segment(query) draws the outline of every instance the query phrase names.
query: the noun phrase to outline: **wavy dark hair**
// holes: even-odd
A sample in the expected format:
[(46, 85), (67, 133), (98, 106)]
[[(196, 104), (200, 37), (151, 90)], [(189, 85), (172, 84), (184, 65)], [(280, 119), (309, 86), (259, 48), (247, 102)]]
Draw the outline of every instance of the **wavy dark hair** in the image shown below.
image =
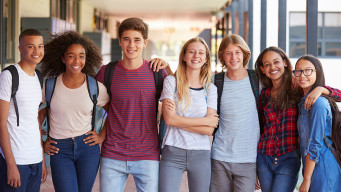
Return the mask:
[(316, 70), (316, 80), (314, 84), (312, 86), (311, 90), (315, 89), (317, 87), (321, 86), (325, 86), (325, 79), (322, 65), (319, 59), (312, 55), (307, 54), (309, 55), (304, 55), (299, 58), (296, 63), (297, 64), (300, 60), (304, 60), (308, 61), (313, 64)]
[(292, 73), (293, 67), (291, 63), (289, 58), (281, 48), (272, 46), (267, 48), (266, 48), (261, 52), (256, 61), (255, 66), (255, 70), (260, 80), (264, 87), (265, 88), (272, 88), (273, 86), (271, 79), (266, 76), (261, 70), (260, 67), (263, 67), (263, 58), (266, 53), (270, 51), (272, 51), (280, 55), (280, 56), (285, 63), (286, 61), (287, 67), (284, 67), (284, 71), (276, 99), (276, 107), (283, 110), (294, 106), (298, 102), (301, 97), (301, 92), (297, 89), (299, 88), (294, 87), (293, 81), (293, 77)]
[(82, 45), (85, 50), (86, 56), (86, 60), (85, 65), (81, 72), (94, 77), (96, 73), (95, 68), (100, 68), (102, 63), (102, 58), (100, 50), (94, 42), (88, 38), (81, 35), (77, 32), (73, 31), (69, 31), (57, 34), (51, 36), (52, 40), (45, 45), (45, 55), (41, 63), (41, 71), (45, 77), (50, 77), (57, 76), (66, 71), (66, 65), (62, 62), (62, 58), (69, 47), (74, 44), (78, 44)]

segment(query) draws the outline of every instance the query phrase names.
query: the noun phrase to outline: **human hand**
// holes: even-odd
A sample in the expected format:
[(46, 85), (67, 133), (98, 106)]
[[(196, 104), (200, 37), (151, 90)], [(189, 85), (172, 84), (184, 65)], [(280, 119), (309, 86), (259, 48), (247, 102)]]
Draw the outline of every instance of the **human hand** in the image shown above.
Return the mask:
[(151, 59), (149, 62), (150, 64), (150, 68), (153, 68), (153, 71), (157, 72), (161, 69), (165, 69), (168, 65), (168, 63), (162, 59), (160, 58), (153, 58), (155, 59)]
[(20, 174), (16, 164), (15, 164), (11, 166), (7, 166), (7, 184), (14, 188), (18, 188), (22, 185), (21, 184)]
[(304, 179), (299, 189), (300, 192), (308, 192), (310, 187), (311, 181), (311, 180)]
[(210, 113), (212, 114), (207, 114), (206, 117), (207, 121), (206, 119), (207, 126), (217, 128), (219, 122), (219, 118), (218, 114), (214, 113)]
[(46, 163), (44, 160), (42, 163), (42, 173), (41, 184), (43, 184), (46, 180), (48, 174), (47, 170)]
[(255, 186), (255, 190), (260, 190), (261, 188), (258, 177), (257, 177)]
[(323, 87), (317, 87), (311, 91), (307, 96), (304, 104), (305, 109), (310, 110), (311, 106), (315, 103), (318, 98), (318, 97), (322, 95), (323, 91), (327, 90), (329, 90)]
[(82, 140), (86, 143), (85, 144), (91, 143), (88, 145), (91, 146), (103, 143), (105, 139), (105, 136), (100, 135), (102, 134), (97, 134), (97, 132), (95, 131), (90, 131), (85, 134), (90, 136), (88, 136), (84, 139)]
[(176, 113), (176, 107), (174, 101), (173, 101), (170, 99), (165, 99), (162, 104), (165, 105), (168, 110), (173, 113)]
[(57, 153), (58, 153), (59, 150), (60, 149), (50, 144), (57, 144), (57, 142), (53, 140), (49, 137), (43, 144), (43, 148), (45, 153), (49, 155), (53, 155)]

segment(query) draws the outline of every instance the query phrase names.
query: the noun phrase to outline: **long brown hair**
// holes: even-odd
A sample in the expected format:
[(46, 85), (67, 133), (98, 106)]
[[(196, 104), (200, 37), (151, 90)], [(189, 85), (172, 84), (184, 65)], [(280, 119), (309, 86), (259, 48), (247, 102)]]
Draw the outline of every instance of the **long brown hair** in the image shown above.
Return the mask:
[(278, 93), (276, 97), (276, 107), (282, 110), (292, 107), (298, 102), (301, 96), (301, 95), (298, 89), (294, 87), (293, 82), (292, 72), (293, 68), (289, 58), (281, 48), (272, 46), (272, 47), (265, 48), (260, 54), (257, 59), (255, 65), (255, 70), (260, 80), (264, 87), (265, 88), (272, 88), (273, 86), (271, 79), (266, 76), (261, 70), (260, 67), (264, 67), (263, 64), (263, 58), (264, 56), (267, 52), (272, 51), (279, 54), (280, 56), (287, 65), (284, 69), (284, 73), (283, 73), (280, 85), (278, 89)]

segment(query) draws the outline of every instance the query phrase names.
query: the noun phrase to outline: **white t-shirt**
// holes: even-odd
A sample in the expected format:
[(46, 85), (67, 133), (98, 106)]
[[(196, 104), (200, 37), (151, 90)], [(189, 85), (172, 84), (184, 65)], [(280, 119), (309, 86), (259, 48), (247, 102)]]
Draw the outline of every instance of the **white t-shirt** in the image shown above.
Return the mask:
[[(17, 118), (13, 101), (11, 98), (12, 78), (11, 74), (8, 70), (4, 71), (0, 74), (0, 99), (5, 101), (10, 102), (7, 124), (10, 139), (11, 147), (17, 165), (25, 165), (38, 163), (42, 161), (42, 152), (40, 134), (38, 120), (38, 113), (39, 105), (42, 100), (42, 93), (38, 75), (30, 76), (22, 70), (18, 64), (15, 64), (19, 75), (19, 87), (16, 96), (19, 114), (19, 126), (17, 126)], [(2, 150), (0, 149), (1, 154), (4, 157)]]
[[(79, 87), (75, 89), (68, 88), (63, 84), (62, 79), (62, 74), (57, 77), (57, 78), (55, 87), (51, 102), (50, 109), (50, 136), (55, 139), (62, 139), (74, 137), (82, 135), (91, 130), (91, 123), (92, 117), (93, 103), (89, 95), (86, 81)], [(98, 82), (99, 93), (97, 100), (97, 106), (103, 107), (109, 101), (109, 96), (105, 87), (102, 83)], [(45, 102), (45, 87), (44, 85), (43, 94), (43, 102)]]
[[(217, 89), (215, 85), (211, 83), (208, 88), (207, 95), (207, 99), (205, 89), (190, 89), (190, 95), (191, 101), (189, 106), (186, 111), (181, 110), (180, 106), (184, 106), (178, 100), (177, 94), (175, 93), (176, 85), (176, 80), (174, 76), (167, 76), (164, 81), (163, 89), (160, 100), (166, 99), (170, 99), (174, 101), (177, 105), (176, 113), (180, 116), (186, 117), (195, 118), (205, 117), (207, 112), (208, 107), (216, 110), (217, 106)], [(210, 150), (210, 142), (208, 136), (195, 133), (184, 130), (180, 128), (167, 126), (167, 131), (166, 131), (162, 146), (167, 145), (189, 150)]]

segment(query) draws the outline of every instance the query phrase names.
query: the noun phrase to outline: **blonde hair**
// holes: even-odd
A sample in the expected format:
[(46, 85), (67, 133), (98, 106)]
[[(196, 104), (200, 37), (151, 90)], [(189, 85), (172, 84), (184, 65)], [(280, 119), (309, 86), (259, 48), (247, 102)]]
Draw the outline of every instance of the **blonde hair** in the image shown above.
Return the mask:
[(242, 51), (243, 53), (243, 67), (246, 67), (251, 57), (251, 53), (250, 49), (244, 39), (240, 36), (235, 34), (231, 34), (224, 37), (220, 44), (218, 51), (218, 56), (219, 60), (222, 65), (222, 68), (226, 68), (226, 65), (224, 59), (224, 50), (231, 44), (238, 46)]
[(185, 61), (184, 62), (184, 57), (187, 51), (188, 46), (192, 43), (197, 42), (199, 42), (203, 44), (205, 48), (206, 52), (206, 63), (201, 67), (200, 74), (200, 82), (204, 88), (207, 94), (209, 84), (210, 86), (211, 80), (211, 63), (210, 52), (208, 46), (205, 41), (201, 38), (197, 37), (198, 38), (193, 38), (187, 41), (184, 45), (181, 51), (179, 58), (179, 63), (176, 71), (174, 75), (176, 79), (176, 84), (178, 99), (178, 101), (183, 101), (185, 102), (185, 106), (183, 110), (187, 109), (190, 103), (190, 99), (188, 81), (186, 74), (187, 65)]

